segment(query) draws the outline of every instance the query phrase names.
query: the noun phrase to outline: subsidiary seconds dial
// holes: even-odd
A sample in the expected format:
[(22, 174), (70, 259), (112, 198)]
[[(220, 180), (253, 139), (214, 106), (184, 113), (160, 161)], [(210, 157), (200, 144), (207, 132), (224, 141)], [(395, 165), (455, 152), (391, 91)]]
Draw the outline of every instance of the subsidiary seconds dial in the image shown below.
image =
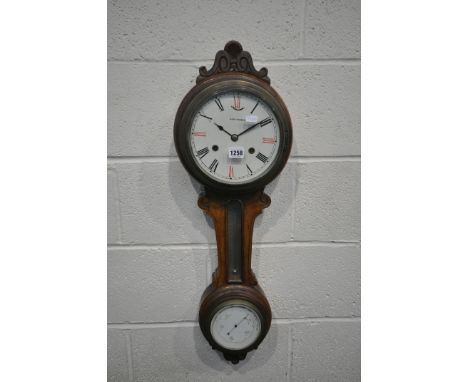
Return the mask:
[(277, 157), (281, 139), (277, 119), (271, 108), (257, 96), (244, 91), (228, 91), (210, 98), (200, 107), (194, 116), (190, 129), (190, 140), (191, 154), (200, 170), (212, 179), (225, 184), (241, 184), (250, 182), (264, 175), (272, 165)]

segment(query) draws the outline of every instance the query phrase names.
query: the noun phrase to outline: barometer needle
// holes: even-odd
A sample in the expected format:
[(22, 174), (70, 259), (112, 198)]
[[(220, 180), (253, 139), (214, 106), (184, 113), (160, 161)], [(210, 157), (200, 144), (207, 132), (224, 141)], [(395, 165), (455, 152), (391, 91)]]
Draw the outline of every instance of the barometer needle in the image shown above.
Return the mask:
[(241, 322), (242, 324), (242, 320), (243, 321), (248, 317), (246, 316), (236, 324), (234, 326), (228, 333), (227, 331), (227, 335), (230, 335), (231, 332), (240, 325)]

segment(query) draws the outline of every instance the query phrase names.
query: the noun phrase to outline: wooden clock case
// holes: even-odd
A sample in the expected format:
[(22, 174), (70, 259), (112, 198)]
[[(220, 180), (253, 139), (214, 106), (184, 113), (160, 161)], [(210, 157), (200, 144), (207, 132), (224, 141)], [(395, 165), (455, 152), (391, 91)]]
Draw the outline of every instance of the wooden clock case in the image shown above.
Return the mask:
[[(265, 185), (271, 182), (281, 171), (285, 165), (290, 153), (292, 142), (292, 127), (289, 113), (282, 99), (270, 85), (266, 67), (258, 71), (254, 67), (250, 54), (236, 41), (231, 41), (226, 44), (225, 49), (217, 52), (213, 66), (209, 71), (204, 67), (200, 68), (197, 83), (185, 97), (179, 107), (174, 124), (174, 139), (178, 155), (187, 171), (205, 187), (205, 193), (199, 196), (198, 206), (213, 219), (216, 234), (218, 265), (212, 277), (212, 283), (207, 287), (202, 296), (199, 313), (199, 323), (203, 334), (213, 348), (222, 352), (227, 360), (236, 363), (245, 358), (249, 351), (257, 348), (266, 335), (270, 327), (272, 316), (269, 303), (251, 268), (252, 242), (254, 222), (263, 209), (270, 205), (270, 197), (263, 192)], [(189, 145), (190, 124), (195, 114), (207, 99), (224, 91), (233, 89), (252, 93), (270, 106), (280, 125), (280, 141), (279, 154), (264, 175), (250, 183), (233, 185), (221, 183), (205, 175), (198, 167), (193, 159)], [(211, 334), (210, 327), (211, 320), (218, 310), (234, 301), (242, 301), (256, 312), (261, 322), (261, 331), (255, 342), (248, 347), (240, 350), (232, 350), (224, 348), (215, 342)], [(240, 272), (232, 266), (233, 262), (240, 268)]]

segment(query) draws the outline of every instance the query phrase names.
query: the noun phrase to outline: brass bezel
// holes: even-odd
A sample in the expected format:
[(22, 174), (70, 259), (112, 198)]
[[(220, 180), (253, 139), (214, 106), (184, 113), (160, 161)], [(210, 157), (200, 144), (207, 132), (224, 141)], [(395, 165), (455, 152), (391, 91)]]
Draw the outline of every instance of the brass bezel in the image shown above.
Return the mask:
[[(225, 192), (245, 192), (262, 189), (278, 175), (284, 167), (290, 154), (292, 143), (292, 125), (288, 110), (281, 98), (269, 84), (252, 75), (241, 73), (230, 72), (215, 75), (192, 88), (182, 101), (177, 112), (174, 127), (174, 137), (176, 149), (182, 163), (188, 172), (197, 180), (208, 188)], [(273, 163), (265, 173), (249, 182), (233, 184), (216, 180), (211, 177), (202, 170), (195, 161), (191, 148), (190, 139), (191, 124), (196, 114), (207, 101), (215, 96), (230, 91), (247, 92), (260, 99), (270, 107), (278, 121), (280, 138), (278, 153)]]

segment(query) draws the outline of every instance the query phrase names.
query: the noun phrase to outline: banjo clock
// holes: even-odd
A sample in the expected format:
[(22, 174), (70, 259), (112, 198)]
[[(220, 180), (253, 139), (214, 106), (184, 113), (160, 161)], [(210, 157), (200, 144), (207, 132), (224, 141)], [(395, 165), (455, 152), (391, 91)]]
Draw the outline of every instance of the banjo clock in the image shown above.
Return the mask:
[(255, 218), (270, 204), (270, 198), (263, 192), (265, 186), (278, 176), (288, 159), (292, 143), (292, 127), (288, 110), (280, 97), (270, 85), (267, 68), (256, 71), (251, 56), (237, 41), (229, 41), (223, 50), (218, 51), (212, 68), (200, 67), (196, 84), (183, 99), (177, 111), (174, 126), (175, 147), (182, 163), (191, 176), (203, 185), (206, 191), (199, 197), (198, 204), (214, 221), (217, 245), (218, 266), (213, 274), (212, 282), (202, 295), (199, 313), (199, 322), (202, 333), (213, 348), (222, 352), (227, 360), (237, 363), (246, 357), (247, 352), (257, 348), (269, 330), (272, 316), (269, 304), (251, 268), (252, 238)]

